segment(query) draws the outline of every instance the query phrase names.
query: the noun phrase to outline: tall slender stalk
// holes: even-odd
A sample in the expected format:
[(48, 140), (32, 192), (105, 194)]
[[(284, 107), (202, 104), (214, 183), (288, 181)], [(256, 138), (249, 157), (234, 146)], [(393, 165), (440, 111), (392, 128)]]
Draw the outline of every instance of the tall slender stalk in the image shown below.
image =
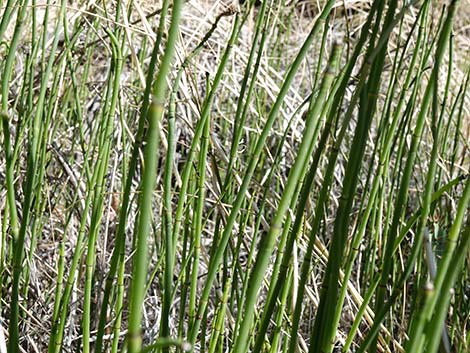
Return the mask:
[(127, 341), (129, 353), (136, 353), (141, 351), (142, 341), (140, 330), (147, 272), (148, 240), (152, 215), (152, 202), (155, 183), (159, 131), (159, 123), (163, 115), (167, 86), (167, 78), (173, 60), (178, 33), (181, 13), (182, 0), (174, 0), (168, 37), (165, 50), (153, 88), (152, 97), (147, 113), (148, 129), (145, 139), (144, 154), (144, 170), (142, 178), (141, 193), (139, 200), (139, 214), (136, 222), (135, 249), (133, 257), (133, 266), (130, 293), (130, 302)]

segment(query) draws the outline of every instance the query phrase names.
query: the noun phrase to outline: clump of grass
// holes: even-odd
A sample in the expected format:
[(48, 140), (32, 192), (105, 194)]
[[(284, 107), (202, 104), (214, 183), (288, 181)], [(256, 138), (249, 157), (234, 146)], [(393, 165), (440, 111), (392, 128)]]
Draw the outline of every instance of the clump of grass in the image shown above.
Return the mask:
[(354, 4), (331, 0), (317, 3), (266, 0), (211, 4), (164, 0), (158, 8), (133, 2), (40, 4), (14, 0), (6, 2), (0, 23), (2, 95), (2, 218), (0, 264), (1, 328), (8, 326), (8, 352), (40, 351), (59, 352), (290, 352), (468, 352), (468, 279), (470, 180), (468, 176), (467, 110), (470, 69), (460, 32), (454, 30), (464, 1), (373, 1)]

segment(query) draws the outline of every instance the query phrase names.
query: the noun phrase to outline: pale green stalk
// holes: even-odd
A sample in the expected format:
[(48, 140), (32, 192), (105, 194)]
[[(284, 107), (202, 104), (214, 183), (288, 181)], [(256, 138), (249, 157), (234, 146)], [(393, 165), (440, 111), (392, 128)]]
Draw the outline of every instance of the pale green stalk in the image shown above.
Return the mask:
[(155, 184), (159, 129), (159, 124), (163, 115), (167, 86), (167, 78), (174, 56), (180, 21), (182, 0), (174, 0), (170, 27), (166, 47), (153, 88), (152, 99), (147, 113), (148, 129), (145, 139), (144, 158), (144, 169), (142, 178), (141, 195), (139, 201), (139, 214), (136, 222), (135, 249), (133, 260), (132, 278), (130, 292), (130, 300), (128, 330), (128, 353), (139, 353), (143, 344), (140, 331), (142, 316), (142, 307), (145, 295), (145, 286), (147, 274), (148, 240), (152, 215), (152, 201)]

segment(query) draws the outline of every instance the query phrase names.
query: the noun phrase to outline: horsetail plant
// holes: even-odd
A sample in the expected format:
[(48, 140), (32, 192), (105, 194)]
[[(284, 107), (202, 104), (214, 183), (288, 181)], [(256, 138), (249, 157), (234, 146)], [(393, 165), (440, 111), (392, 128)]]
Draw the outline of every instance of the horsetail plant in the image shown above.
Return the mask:
[(468, 137), (469, 67), (464, 3), (456, 0), (290, 1), (255, 0), (237, 1), (163, 0), (154, 5), (135, 1), (86, 2), (4, 0), (0, 23), (1, 121), (0, 202), (0, 334), (0, 351), (16, 352), (207, 352), (211, 353), (282, 352), (469, 352), (468, 323), (470, 163)]

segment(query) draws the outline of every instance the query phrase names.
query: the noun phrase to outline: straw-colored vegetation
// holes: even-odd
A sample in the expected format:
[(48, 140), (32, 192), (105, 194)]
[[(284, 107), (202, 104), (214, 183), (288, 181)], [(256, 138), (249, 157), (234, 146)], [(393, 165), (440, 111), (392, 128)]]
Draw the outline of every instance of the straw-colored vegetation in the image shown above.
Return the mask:
[(200, 0), (123, 1), (2, 0), (0, 24), (1, 148), (0, 161), (0, 352), (207, 352), (211, 353), (284, 352), (330, 353), (335, 352), (470, 352), (470, 199), (469, 156), (470, 2), (466, 0), (264, 0), (260, 1)]

